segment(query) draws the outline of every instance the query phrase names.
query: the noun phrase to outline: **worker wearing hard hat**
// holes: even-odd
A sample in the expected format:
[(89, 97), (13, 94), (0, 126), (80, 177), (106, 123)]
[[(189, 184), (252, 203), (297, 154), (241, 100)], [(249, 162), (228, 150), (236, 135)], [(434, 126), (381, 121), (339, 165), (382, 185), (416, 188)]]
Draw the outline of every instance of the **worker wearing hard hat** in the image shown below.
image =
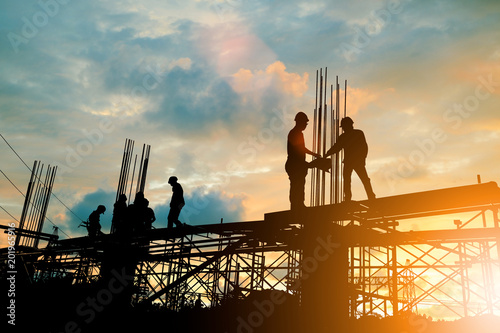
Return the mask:
[(306, 161), (306, 153), (321, 159), (321, 155), (315, 153), (306, 148), (303, 133), (307, 126), (309, 120), (307, 116), (304, 112), (298, 112), (295, 117), (295, 127), (288, 133), (287, 149), (288, 157), (285, 165), (285, 169), (290, 179), (290, 196), (291, 210), (304, 207), (306, 177), (308, 172), (308, 168), (315, 167)]
[(167, 228), (173, 228), (174, 223), (178, 227), (182, 227), (183, 225), (178, 219), (182, 208), (184, 207), (185, 203), (183, 195), (183, 190), (182, 185), (178, 183), (178, 179), (176, 176), (172, 176), (168, 179), (168, 183), (172, 186), (172, 196), (170, 204), (170, 210), (167, 219)]
[(101, 231), (100, 216), (102, 213), (103, 215), (106, 210), (106, 209), (104, 205), (98, 205), (97, 209), (90, 214), (88, 220), (86, 224), (88, 232), (89, 237), (94, 238), (103, 234)]
[(353, 128), (353, 121), (350, 117), (346, 117), (341, 120), (341, 125), (343, 132), (339, 137), (333, 147), (328, 150), (324, 157), (327, 157), (337, 153), (343, 149), (344, 151), (344, 168), (343, 172), (344, 188), (344, 201), (350, 201), (352, 196), (351, 187), (351, 179), (352, 171), (355, 171), (358, 175), (363, 184), (368, 197), (368, 199), (375, 199), (375, 195), (372, 188), (365, 166), (368, 152), (368, 146), (364, 134), (361, 130)]

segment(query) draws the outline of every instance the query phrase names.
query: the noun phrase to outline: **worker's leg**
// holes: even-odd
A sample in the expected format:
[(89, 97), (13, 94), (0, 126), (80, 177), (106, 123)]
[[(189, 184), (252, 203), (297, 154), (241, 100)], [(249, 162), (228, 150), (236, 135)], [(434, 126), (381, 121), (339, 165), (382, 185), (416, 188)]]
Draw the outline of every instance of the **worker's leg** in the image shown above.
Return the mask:
[(173, 225), (176, 220), (177, 222), (178, 216), (178, 214), (176, 214), (176, 209), (171, 207), (167, 218), (168, 224), (167, 223), (167, 228), (173, 228)]
[(307, 164), (299, 165), (291, 165), (291, 163), (287, 163), (285, 167), (290, 180), (290, 189), (289, 198), (291, 206), (291, 209), (301, 208), (305, 206), (304, 204), (305, 196), (305, 187), (307, 172)]
[(351, 179), (353, 168), (349, 166), (345, 165), (344, 166), (343, 172), (344, 190), (344, 201), (351, 201), (352, 196), (351, 185)]
[(178, 209), (176, 213), (176, 218), (174, 222), (175, 223), (177, 227), (182, 227), (183, 225), (179, 220), (179, 218), (178, 220), (181, 211), (182, 207)]
[(305, 193), (305, 176), (299, 175), (301, 174), (297, 174), (290, 177), (290, 194), (289, 196), (291, 205), (291, 209), (304, 207)]
[(368, 176), (366, 169), (364, 165), (360, 166), (358, 166), (354, 169), (362, 182), (363, 185), (367, 194), (368, 199), (375, 199), (375, 195), (372, 188), (370, 179)]

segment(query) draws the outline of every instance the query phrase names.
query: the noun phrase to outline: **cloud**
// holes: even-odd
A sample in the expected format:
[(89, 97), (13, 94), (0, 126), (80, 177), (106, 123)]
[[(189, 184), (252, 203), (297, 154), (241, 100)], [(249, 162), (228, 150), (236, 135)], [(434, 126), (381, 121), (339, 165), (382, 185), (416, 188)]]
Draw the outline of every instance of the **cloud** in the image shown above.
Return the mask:
[[(346, 100), (347, 98), (347, 112), (348, 116), (353, 116), (357, 115), (360, 110), (364, 110), (368, 105), (375, 102), (379, 99), (380, 95), (384, 94), (385, 92), (376, 93), (372, 90), (348, 86)], [(339, 94), (341, 102), (341, 108), (343, 108), (344, 102), (345, 90), (340, 88)]]
[(194, 29), (192, 36), (199, 55), (206, 60), (209, 65), (213, 67), (218, 75), (222, 77), (230, 76), (241, 68), (241, 64), (245, 64), (251, 68), (259, 68), (276, 60), (276, 55), (266, 43), (256, 35), (250, 32), (246, 24), (242, 22), (237, 24), (233, 23), (220, 24), (213, 26), (200, 26)]
[(230, 128), (232, 120), (239, 112), (239, 97), (225, 80), (219, 77), (208, 68), (193, 64), (189, 70), (185, 70), (179, 67), (175, 67), (165, 75), (162, 85), (157, 90), (162, 96), (162, 100), (157, 108), (146, 113), (145, 120), (176, 133), (181, 137), (196, 135), (209, 132), (220, 123)]
[(279, 60), (267, 66), (266, 70), (257, 70), (252, 72), (250, 69), (240, 68), (236, 73), (232, 75), (231, 85), (237, 93), (246, 95), (253, 94), (256, 100), (260, 100), (260, 96), (270, 89), (271, 89), (293, 97), (301, 97), (308, 89), (308, 82), (309, 76), (306, 71), (302, 76), (300, 74), (287, 72), (285, 64)]

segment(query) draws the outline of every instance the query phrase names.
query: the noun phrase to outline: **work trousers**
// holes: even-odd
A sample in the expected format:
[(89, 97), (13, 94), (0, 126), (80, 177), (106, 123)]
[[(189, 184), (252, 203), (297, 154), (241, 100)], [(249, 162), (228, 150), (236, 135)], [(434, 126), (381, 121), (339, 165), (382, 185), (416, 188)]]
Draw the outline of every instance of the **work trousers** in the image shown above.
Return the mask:
[(355, 171), (360, 179), (365, 189), (368, 199), (375, 199), (375, 195), (372, 188), (371, 183), (369, 178), (364, 164), (354, 165), (344, 164), (343, 176), (344, 184), (344, 201), (350, 201), (352, 197), (351, 184), (351, 180), (352, 172)]

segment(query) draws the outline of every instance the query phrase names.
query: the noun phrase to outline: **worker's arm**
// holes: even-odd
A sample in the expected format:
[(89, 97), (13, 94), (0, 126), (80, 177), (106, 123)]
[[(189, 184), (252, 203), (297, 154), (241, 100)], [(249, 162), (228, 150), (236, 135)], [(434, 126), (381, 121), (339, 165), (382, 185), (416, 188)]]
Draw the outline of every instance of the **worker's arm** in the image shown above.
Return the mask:
[(337, 142), (328, 150), (324, 156), (325, 158), (332, 155), (337, 153), (342, 149), (341, 145)]
[(325, 158), (332, 155), (337, 153), (345, 147), (346, 142), (346, 138), (345, 133), (340, 135), (334, 145), (328, 150), (324, 156)]
[(305, 151), (306, 153), (311, 155), (317, 158), (321, 158), (321, 155), (313, 152), (306, 148), (305, 147)]

